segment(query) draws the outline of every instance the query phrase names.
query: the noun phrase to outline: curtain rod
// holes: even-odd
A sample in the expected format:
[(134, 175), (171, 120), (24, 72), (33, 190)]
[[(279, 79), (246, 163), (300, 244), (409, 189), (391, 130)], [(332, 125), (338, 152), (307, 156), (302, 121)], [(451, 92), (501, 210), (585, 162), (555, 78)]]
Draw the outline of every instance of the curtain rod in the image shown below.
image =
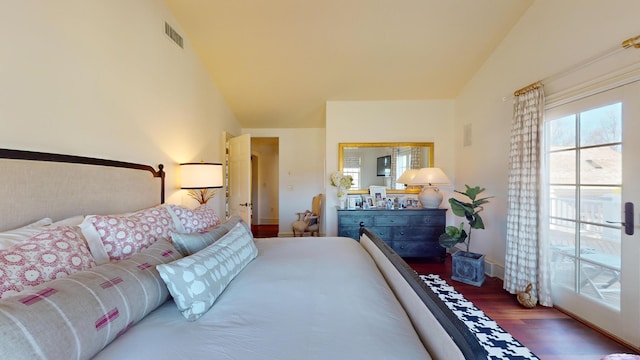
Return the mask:
[(625, 49), (633, 47), (634, 48), (640, 48), (640, 35), (625, 40), (619, 45), (605, 51), (597, 55), (587, 59), (564, 70), (549, 76), (541, 80), (535, 82), (515, 91), (513, 96), (518, 96), (523, 94), (530, 90), (538, 88), (542, 86), (546, 83), (569, 74), (579, 69), (613, 55)]

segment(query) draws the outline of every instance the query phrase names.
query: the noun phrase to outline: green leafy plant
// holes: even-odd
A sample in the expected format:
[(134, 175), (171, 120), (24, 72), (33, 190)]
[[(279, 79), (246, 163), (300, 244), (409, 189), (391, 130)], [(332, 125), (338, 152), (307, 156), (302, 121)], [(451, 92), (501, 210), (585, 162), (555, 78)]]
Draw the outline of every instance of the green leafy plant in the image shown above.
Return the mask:
[(468, 234), (464, 228), (464, 222), (460, 222), (460, 226), (447, 226), (444, 233), (440, 235), (439, 240), (440, 245), (446, 248), (450, 248), (459, 243), (466, 243), (466, 252), (469, 253), (472, 229), (485, 229), (484, 223), (479, 213), (484, 209), (483, 205), (488, 203), (491, 197), (478, 198), (478, 195), (486, 190), (478, 186), (472, 187), (465, 185), (467, 190), (463, 192), (455, 190), (455, 192), (463, 195), (467, 197), (469, 201), (467, 202), (452, 198), (448, 200), (451, 206), (451, 210), (456, 216), (465, 218), (469, 226)]

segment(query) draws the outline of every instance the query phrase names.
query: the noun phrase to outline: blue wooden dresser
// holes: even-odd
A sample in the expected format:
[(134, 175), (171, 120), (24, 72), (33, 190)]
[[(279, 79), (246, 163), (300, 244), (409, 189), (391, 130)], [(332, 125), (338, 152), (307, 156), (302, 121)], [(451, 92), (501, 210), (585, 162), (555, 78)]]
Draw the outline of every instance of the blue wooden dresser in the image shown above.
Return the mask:
[(361, 222), (389, 245), (400, 257), (437, 257), (443, 262), (447, 250), (439, 245), (438, 238), (444, 231), (446, 223), (446, 209), (415, 209), (375, 210), (338, 210), (338, 235), (352, 238), (358, 240), (360, 224)]

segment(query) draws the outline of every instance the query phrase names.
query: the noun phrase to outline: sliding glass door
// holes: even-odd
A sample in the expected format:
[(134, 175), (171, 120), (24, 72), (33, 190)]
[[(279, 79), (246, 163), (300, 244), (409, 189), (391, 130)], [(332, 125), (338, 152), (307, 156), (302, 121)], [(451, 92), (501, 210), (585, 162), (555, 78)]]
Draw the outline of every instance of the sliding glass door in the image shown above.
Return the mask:
[[(636, 346), (640, 346), (640, 250), (638, 235), (626, 235), (623, 223), (626, 203), (640, 203), (640, 83), (637, 82), (546, 110), (544, 130), (544, 180), (543, 236), (547, 236), (551, 261), (554, 304), (601, 328), (619, 338)], [(632, 212), (627, 204), (626, 213)]]

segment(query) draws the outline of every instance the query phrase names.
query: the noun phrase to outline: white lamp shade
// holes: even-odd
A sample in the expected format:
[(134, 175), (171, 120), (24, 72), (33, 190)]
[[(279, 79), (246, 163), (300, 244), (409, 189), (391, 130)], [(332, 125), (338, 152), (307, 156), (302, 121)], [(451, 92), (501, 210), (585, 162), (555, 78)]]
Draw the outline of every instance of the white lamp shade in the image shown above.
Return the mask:
[(180, 164), (181, 182), (181, 189), (198, 189), (219, 188), (223, 187), (223, 168), (222, 164), (216, 163), (184, 163)]
[(406, 169), (397, 180), (396, 182), (402, 184), (410, 184), (410, 183), (417, 173), (418, 173), (419, 169)]
[(428, 168), (421, 168), (413, 178), (408, 184), (413, 185), (428, 185), (430, 186), (435, 185), (439, 185), (450, 184), (450, 180), (440, 168), (430, 167)]

